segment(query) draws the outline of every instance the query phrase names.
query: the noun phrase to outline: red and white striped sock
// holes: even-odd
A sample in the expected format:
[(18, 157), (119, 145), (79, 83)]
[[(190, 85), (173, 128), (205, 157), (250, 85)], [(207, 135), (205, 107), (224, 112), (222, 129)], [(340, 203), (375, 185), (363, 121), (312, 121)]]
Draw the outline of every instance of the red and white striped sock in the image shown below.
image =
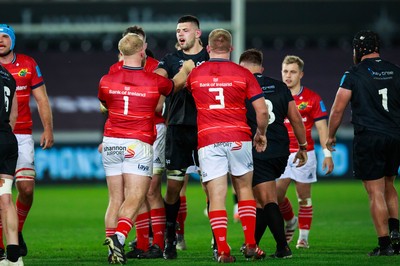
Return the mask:
[(187, 215), (187, 205), (186, 196), (181, 196), (180, 199), (180, 206), (178, 214), (177, 221), (179, 224), (179, 230), (176, 231), (177, 234), (183, 235), (184, 233), (184, 226)]
[(164, 248), (164, 235), (166, 227), (166, 225), (165, 208), (161, 208), (157, 209), (153, 209), (150, 211), (151, 221), (153, 233), (153, 244), (157, 244), (160, 248), (162, 251)]
[(136, 231), (137, 245), (136, 247), (141, 250), (146, 251), (148, 250), (149, 246), (149, 232), (150, 214), (149, 212), (145, 212), (138, 215), (135, 222)]
[(279, 204), (279, 208), (283, 217), (286, 222), (290, 221), (294, 218), (294, 214), (293, 209), (291, 203), (287, 197), (286, 196), (283, 202)]
[(253, 245), (256, 243), (255, 239), (255, 235), (256, 213), (256, 201), (254, 200), (243, 200), (238, 202), (238, 211), (245, 237), (245, 243), (248, 244)]
[(228, 221), (227, 214), (226, 210), (217, 210), (215, 211), (210, 211), (208, 215), (209, 217), (210, 222), (215, 238), (217, 242), (218, 251), (218, 255), (223, 253), (229, 256), (230, 254), (230, 248), (227, 242), (227, 227)]

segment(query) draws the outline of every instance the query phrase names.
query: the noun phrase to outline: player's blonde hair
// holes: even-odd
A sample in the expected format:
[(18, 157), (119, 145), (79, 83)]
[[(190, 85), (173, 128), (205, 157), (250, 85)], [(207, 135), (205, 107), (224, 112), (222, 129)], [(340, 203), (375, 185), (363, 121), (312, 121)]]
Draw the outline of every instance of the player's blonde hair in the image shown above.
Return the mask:
[(208, 40), (208, 44), (210, 48), (211, 51), (218, 53), (223, 53), (230, 52), (232, 47), (232, 36), (230, 32), (224, 29), (214, 29), (209, 35)]
[(123, 37), (119, 42), (118, 44), (118, 48), (122, 55), (125, 56), (130, 56), (135, 54), (141, 51), (144, 47), (144, 43), (141, 37), (137, 34), (131, 33), (129, 33)]
[(283, 64), (297, 64), (298, 66), (300, 71), (302, 72), (304, 68), (304, 62), (300, 57), (293, 55), (286, 55), (282, 63)]

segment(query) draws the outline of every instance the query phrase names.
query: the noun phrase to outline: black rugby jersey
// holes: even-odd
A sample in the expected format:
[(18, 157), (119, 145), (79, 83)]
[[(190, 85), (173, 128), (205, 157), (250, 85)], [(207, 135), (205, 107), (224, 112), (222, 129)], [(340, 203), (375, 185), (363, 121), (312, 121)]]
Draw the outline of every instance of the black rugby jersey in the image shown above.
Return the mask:
[(351, 103), (352, 115), (352, 122), (354, 126), (355, 133), (363, 130), (367, 130), (382, 133), (400, 139), (400, 67), (378, 57), (366, 59), (354, 66), (344, 74), (340, 83), (340, 87), (347, 89), (352, 91)]
[[(284, 124), (284, 120), (287, 116), (289, 102), (294, 100), (290, 92), (285, 83), (262, 75), (263, 74), (254, 74), (262, 89), (268, 107), (269, 115), (269, 124), (267, 130), (267, 149), (263, 152), (259, 153), (253, 147), (253, 157), (261, 160), (265, 160), (271, 158), (275, 158), (289, 155), (289, 138), (287, 130)], [(257, 127), (256, 114), (251, 102), (246, 101), (248, 123), (251, 128), (254, 137)]]
[(11, 132), (11, 127), (9, 124), (10, 120), (9, 119), (12, 106), (13, 97), (16, 90), (16, 85), (15, 81), (13, 77), (4, 67), (0, 65), (0, 131), (5, 132), (3, 131)]
[[(197, 112), (194, 100), (190, 92), (186, 89), (182, 89), (166, 98), (166, 117), (168, 125), (187, 125), (196, 126)], [(162, 68), (166, 70), (169, 78), (173, 78), (179, 71), (182, 66), (183, 62), (190, 59), (194, 61), (196, 67), (204, 62), (209, 60), (209, 55), (204, 47), (198, 54), (193, 55), (189, 55), (180, 50), (173, 53), (168, 54), (159, 61), (158, 68)]]

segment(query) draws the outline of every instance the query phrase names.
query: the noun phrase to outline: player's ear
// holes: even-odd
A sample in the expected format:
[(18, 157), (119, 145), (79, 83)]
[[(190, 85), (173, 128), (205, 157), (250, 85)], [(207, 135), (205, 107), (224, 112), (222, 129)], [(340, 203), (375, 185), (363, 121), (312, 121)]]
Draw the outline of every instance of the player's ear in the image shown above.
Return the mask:
[(206, 48), (207, 52), (210, 53), (211, 49), (209, 45), (207, 45)]
[(200, 38), (200, 37), (202, 33), (202, 31), (200, 29), (196, 29), (196, 38)]

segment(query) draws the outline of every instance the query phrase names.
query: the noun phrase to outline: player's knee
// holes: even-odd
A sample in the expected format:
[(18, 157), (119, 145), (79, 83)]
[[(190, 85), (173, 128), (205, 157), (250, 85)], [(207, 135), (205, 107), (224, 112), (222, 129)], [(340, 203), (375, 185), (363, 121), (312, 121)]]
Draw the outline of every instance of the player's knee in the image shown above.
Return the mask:
[(299, 205), (303, 206), (308, 207), (312, 206), (312, 200), (311, 198), (307, 198), (301, 199), (303, 198), (298, 198)]
[(12, 194), (12, 188), (13, 180), (6, 178), (2, 178), (0, 181), (2, 184), (2, 186), (0, 186), (0, 196), (7, 194)]
[(187, 169), (182, 169), (180, 170), (167, 170), (167, 179), (179, 181), (184, 181), (186, 170)]
[(34, 181), (35, 177), (36, 177), (36, 173), (34, 169), (21, 169), (17, 170), (17, 171), (15, 175), (16, 177), (16, 182), (23, 181)]

